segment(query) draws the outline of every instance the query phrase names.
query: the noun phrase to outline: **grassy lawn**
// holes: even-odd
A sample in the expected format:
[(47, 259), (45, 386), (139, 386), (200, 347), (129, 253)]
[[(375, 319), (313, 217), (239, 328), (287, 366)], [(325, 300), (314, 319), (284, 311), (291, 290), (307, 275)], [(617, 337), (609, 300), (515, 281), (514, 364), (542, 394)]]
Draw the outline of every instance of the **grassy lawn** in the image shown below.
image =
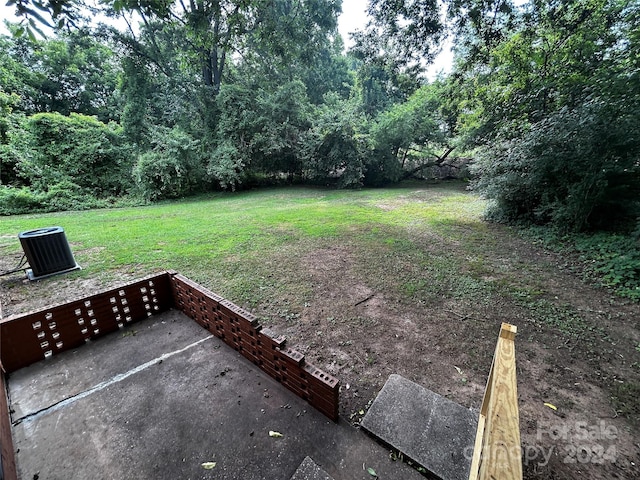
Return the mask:
[[(310, 361), (339, 378), (343, 387), (340, 399), (342, 417), (356, 423), (391, 373), (399, 374), (469, 407), (479, 407), (501, 321), (517, 324), (518, 387), (522, 440), (527, 447), (558, 451), (549, 465), (525, 464), (525, 478), (613, 478), (640, 478), (632, 452), (639, 445), (640, 337), (637, 327), (640, 304), (585, 283), (571, 263), (571, 255), (550, 252), (509, 228), (482, 221), (485, 202), (458, 183), (428, 184), (409, 183), (396, 188), (340, 191), (311, 188), (283, 188), (213, 195), (151, 206), (0, 218), (0, 270), (7, 271), (20, 261), (19, 231), (61, 225), (83, 270), (37, 282), (25, 282), (20, 274), (0, 278), (0, 298), (6, 316), (81, 297), (96, 290), (163, 270), (175, 270), (259, 315), (261, 323), (288, 337), (290, 345), (302, 351)], [(580, 421), (596, 426), (601, 420), (614, 425), (618, 433), (614, 444), (620, 453), (615, 463), (582, 465), (578, 473), (562, 460), (583, 446), (579, 437), (540, 441), (537, 431), (556, 425), (571, 427)], [(557, 405), (558, 411), (549, 410), (545, 403)]]
[[(265, 295), (272, 294), (276, 285), (265, 285), (265, 279), (276, 262), (281, 273), (278, 287), (281, 291), (288, 282), (300, 256), (327, 243), (355, 245), (364, 254), (423, 257), (422, 253), (416, 252), (415, 233), (427, 230), (433, 235), (455, 241), (474, 242), (475, 230), (484, 228), (480, 220), (484, 202), (466, 192), (461, 184), (422, 186), (409, 184), (399, 188), (355, 191), (339, 191), (305, 188), (278, 189), (224, 194), (145, 207), (17, 216), (0, 218), (0, 247), (4, 255), (20, 255), (20, 247), (15, 236), (21, 231), (54, 225), (63, 226), (76, 258), (84, 269), (75, 275), (86, 277), (100, 275), (108, 279), (122, 272), (141, 273), (167, 269), (176, 270), (237, 301), (254, 305), (262, 301)], [(393, 286), (412, 296), (426, 287), (417, 279), (394, 277), (401, 283)], [(432, 256), (427, 267), (451, 275), (449, 256), (443, 251), (439, 259)], [(374, 270), (382, 266), (374, 264), (367, 267)], [(297, 284), (296, 290), (305, 287)]]

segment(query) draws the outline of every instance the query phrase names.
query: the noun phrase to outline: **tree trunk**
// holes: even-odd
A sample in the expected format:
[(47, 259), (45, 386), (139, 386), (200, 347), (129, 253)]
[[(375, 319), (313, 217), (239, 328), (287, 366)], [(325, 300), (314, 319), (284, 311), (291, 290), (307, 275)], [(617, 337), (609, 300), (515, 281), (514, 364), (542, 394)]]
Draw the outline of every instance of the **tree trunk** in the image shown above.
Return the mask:
[(435, 159), (435, 160), (424, 163), (405, 173), (403, 177), (405, 179), (409, 178), (413, 176), (422, 170), (428, 167), (436, 166), (440, 166), (443, 164), (455, 147), (447, 147), (447, 150), (440, 156)]

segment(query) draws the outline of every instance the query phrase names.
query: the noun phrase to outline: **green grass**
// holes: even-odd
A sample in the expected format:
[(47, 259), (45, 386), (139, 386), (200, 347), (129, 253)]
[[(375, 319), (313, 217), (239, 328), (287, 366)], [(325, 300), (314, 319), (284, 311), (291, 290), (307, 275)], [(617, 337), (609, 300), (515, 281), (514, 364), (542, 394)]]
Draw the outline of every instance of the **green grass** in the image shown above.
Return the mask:
[[(496, 256), (504, 257), (505, 253), (491, 226), (481, 220), (486, 203), (457, 182), (434, 185), (410, 183), (395, 188), (344, 191), (315, 188), (277, 188), (235, 193), (219, 193), (188, 200), (138, 207), (0, 217), (0, 255), (19, 261), (21, 250), (17, 237), (18, 232), (57, 224), (64, 228), (77, 260), (84, 269), (75, 276), (115, 279), (121, 274), (140, 275), (166, 269), (177, 270), (208, 287), (248, 305), (257, 305), (274, 296), (279, 298), (278, 310), (285, 316), (298, 312), (314, 288), (299, 261), (318, 249), (343, 245), (356, 257), (354, 269), (370, 288), (395, 293), (407, 302), (433, 304), (444, 298), (486, 305), (496, 293), (518, 297), (537, 290), (534, 275), (521, 265), (515, 269), (507, 263), (496, 262)], [(567, 333), (579, 323), (570, 315), (560, 315), (545, 304), (533, 304), (529, 301), (524, 307), (540, 313), (538, 317), (555, 319), (556, 327)]]
[[(19, 256), (21, 252), (17, 236), (18, 232), (57, 224), (64, 228), (77, 261), (84, 269), (73, 275), (117, 277), (120, 272), (151, 272), (166, 269), (176, 270), (222, 293), (251, 304), (260, 302), (275, 292), (289, 291), (299, 304), (312, 287), (305, 283), (298, 261), (302, 256), (324, 246), (346, 244), (365, 257), (372, 252), (383, 257), (382, 263), (363, 267), (383, 278), (386, 268), (397, 268), (396, 259), (403, 265), (414, 263), (432, 274), (426, 283), (424, 275), (412, 275), (410, 269), (399, 276), (397, 284), (390, 285), (412, 297), (438, 292), (445, 287), (454, 255), (445, 248), (436, 255), (433, 245), (456, 242), (467, 236), (469, 228), (482, 230), (481, 214), (485, 203), (466, 191), (463, 184), (424, 185), (408, 184), (397, 188), (351, 191), (341, 191), (312, 188), (286, 188), (219, 194), (181, 201), (140, 207), (4, 217), (0, 218), (0, 254)], [(424, 231), (429, 235), (429, 256), (423, 251)], [(442, 277), (435, 283), (431, 280)]]
[[(278, 323), (292, 326), (300, 322), (308, 305), (319, 295), (318, 288), (334, 288), (334, 293), (344, 284), (332, 285), (332, 272), (346, 272), (350, 281), (384, 297), (385, 307), (392, 311), (400, 304), (428, 315), (430, 311), (448, 312), (475, 324), (500, 317), (502, 308), (530, 330), (530, 342), (537, 331), (550, 329), (562, 337), (564, 348), (571, 349), (598, 369), (603, 357), (618, 358), (604, 328), (585, 317), (579, 308), (555, 298), (548, 290), (556, 270), (547, 266), (537, 267), (534, 257), (512, 250), (517, 238), (512, 230), (483, 222), (485, 202), (458, 183), (433, 184), (406, 184), (398, 188), (340, 191), (315, 188), (279, 188), (204, 196), (187, 200), (141, 207), (0, 217), (0, 253), (7, 269), (18, 263), (22, 252), (17, 236), (20, 231), (56, 225), (63, 226), (82, 271), (70, 273), (65, 278), (98, 278), (109, 284), (119, 281), (123, 275), (137, 277), (163, 270), (175, 270), (231, 300), (262, 315), (263, 324)], [(342, 311), (327, 313), (328, 325), (365, 332), (377, 318)], [(628, 383), (610, 394), (617, 411), (628, 415), (638, 415), (632, 400), (637, 397), (637, 383)], [(374, 350), (361, 355), (367, 367), (380, 362)], [(318, 281), (309, 267), (310, 262), (330, 272)], [(478, 351), (470, 344), (467, 354), (477, 359)], [(490, 319), (483, 315), (491, 312), (494, 304), (499, 308)], [(18, 281), (8, 286), (18, 289), (24, 286)]]

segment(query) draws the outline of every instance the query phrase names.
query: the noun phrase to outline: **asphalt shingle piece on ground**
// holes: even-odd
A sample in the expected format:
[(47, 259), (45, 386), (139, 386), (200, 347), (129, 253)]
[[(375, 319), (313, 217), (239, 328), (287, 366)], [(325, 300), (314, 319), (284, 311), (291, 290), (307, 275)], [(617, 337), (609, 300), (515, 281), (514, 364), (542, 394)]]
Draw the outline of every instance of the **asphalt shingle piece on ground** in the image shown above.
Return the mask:
[(394, 373), (389, 378), (361, 422), (361, 426), (371, 434), (397, 450), (443, 480), (460, 480), (468, 478), (477, 425), (477, 415), (472, 411)]
[(307, 456), (303, 461), (290, 480), (333, 480), (333, 478), (329, 475), (316, 464), (311, 458)]

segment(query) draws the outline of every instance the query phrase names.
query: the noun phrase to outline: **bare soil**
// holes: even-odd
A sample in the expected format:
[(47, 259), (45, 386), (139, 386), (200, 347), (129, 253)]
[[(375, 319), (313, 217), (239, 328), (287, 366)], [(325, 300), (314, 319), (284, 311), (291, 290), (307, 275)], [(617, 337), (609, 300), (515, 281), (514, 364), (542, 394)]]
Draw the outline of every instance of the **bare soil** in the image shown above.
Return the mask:
[[(516, 278), (524, 291), (536, 291), (536, 304), (549, 307), (546, 313), (497, 289), (487, 300), (448, 297), (422, 302), (411, 302), (397, 293), (376, 289), (378, 283), (362, 276), (361, 254), (348, 244), (323, 246), (299, 259), (301, 274), (313, 289), (302, 310), (291, 318), (275, 315), (269, 302), (252, 309), (315, 363), (341, 379), (341, 417), (357, 424), (390, 374), (397, 373), (463, 405), (477, 409), (480, 405), (501, 322), (518, 325), (516, 346), (521, 433), (525, 479), (640, 479), (640, 431), (638, 389), (640, 382), (640, 333), (638, 329), (640, 305), (611, 296), (607, 291), (582, 282), (570, 260), (540, 249), (501, 227), (492, 226), (489, 232), (495, 242), (486, 248), (489, 274), (484, 281), (497, 285), (506, 278)], [(20, 275), (0, 278), (0, 297), (4, 317), (71, 300), (124, 281), (153, 272), (128, 273), (118, 279), (59, 277), (37, 283), (25, 283)], [(578, 336), (565, 333), (562, 312), (569, 310), (578, 316), (581, 327)], [(0, 259), (0, 270), (10, 269), (13, 259)]]

